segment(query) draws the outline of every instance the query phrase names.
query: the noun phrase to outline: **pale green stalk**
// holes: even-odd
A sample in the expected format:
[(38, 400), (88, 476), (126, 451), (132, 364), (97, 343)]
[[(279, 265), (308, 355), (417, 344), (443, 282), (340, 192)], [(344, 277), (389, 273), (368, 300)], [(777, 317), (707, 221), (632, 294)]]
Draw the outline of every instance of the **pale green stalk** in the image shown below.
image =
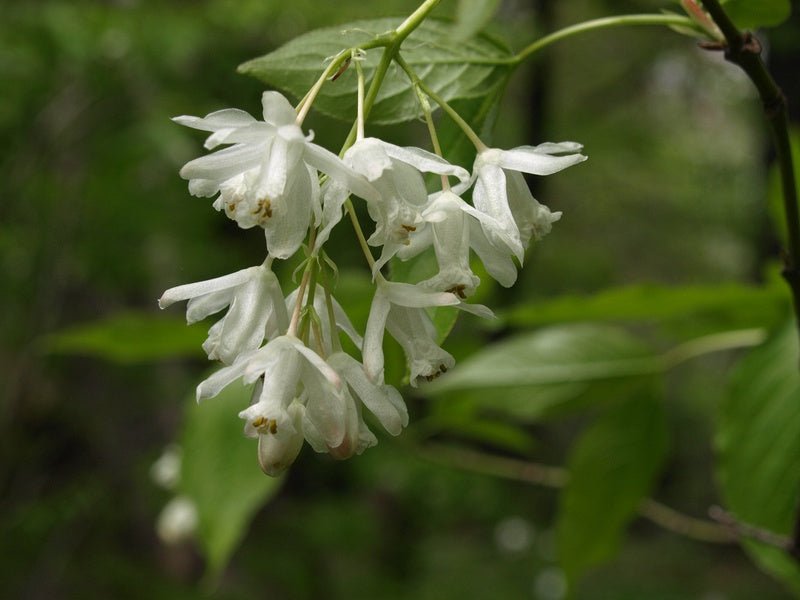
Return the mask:
[(639, 15), (625, 15), (595, 19), (567, 27), (540, 38), (526, 47), (514, 56), (513, 63), (520, 63), (538, 51), (556, 42), (578, 34), (596, 30), (628, 26), (655, 25), (687, 28), (701, 32), (696, 23), (689, 18), (681, 15), (661, 14), (641, 14)]
[(395, 60), (408, 76), (414, 86), (421, 90), (428, 96), (434, 100), (462, 130), (474, 145), (479, 152), (487, 149), (487, 146), (481, 141), (479, 137), (464, 119), (439, 95), (422, 81), (410, 65), (399, 55), (396, 55)]

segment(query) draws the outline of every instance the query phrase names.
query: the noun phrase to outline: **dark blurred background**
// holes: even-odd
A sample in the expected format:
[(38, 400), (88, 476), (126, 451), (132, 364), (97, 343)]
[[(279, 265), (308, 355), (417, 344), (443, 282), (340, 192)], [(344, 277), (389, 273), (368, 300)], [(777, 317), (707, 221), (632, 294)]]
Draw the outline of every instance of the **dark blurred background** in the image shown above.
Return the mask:
[[(178, 435), (193, 388), (208, 366), (199, 349), (194, 357), (160, 360), (113, 360), (48, 350), (48, 336), (79, 325), (135, 311), (157, 312), (155, 300), (166, 287), (232, 272), (263, 260), (263, 236), (240, 229), (189, 193), (177, 173), (182, 164), (202, 152), (200, 136), (171, 122), (169, 117), (237, 106), (259, 115), (262, 83), (235, 73), (235, 66), (311, 29), (355, 19), (407, 15), (417, 4), (409, 0), (323, 2), (319, 0), (91, 1), (4, 1), (0, 23), (0, 174), (4, 187), (0, 207), (0, 381), (0, 596), (8, 598), (188, 598), (213, 593), (220, 598), (563, 598), (565, 591), (553, 544), (555, 492), (428, 464), (390, 439), (347, 463), (334, 463), (306, 449), (278, 493), (260, 512), (215, 587), (203, 579), (203, 558), (191, 541), (169, 546), (156, 536), (155, 519), (170, 496), (151, 480), (150, 466)], [(489, 292), (485, 302), (499, 308), (631, 282), (683, 283), (760, 281), (779, 244), (763, 204), (769, 188), (770, 149), (757, 102), (747, 80), (717, 54), (698, 50), (693, 40), (659, 28), (590, 33), (547, 50), (515, 75), (496, 119), (494, 145), (504, 147), (564, 140), (582, 141), (591, 160), (574, 170), (534, 183), (536, 195), (565, 216), (532, 254), (515, 289)], [(699, 598), (711, 600), (785, 597), (781, 587), (757, 571), (735, 546), (702, 545), (637, 520), (616, 561), (592, 573), (577, 595), (584, 598)], [(680, 368), (669, 389), (674, 446), (659, 497), (698, 516), (719, 499), (712, 480), (711, 421), (719, 387), (703, 364)], [(642, 0), (504, 1), (491, 28), (517, 50), (542, 33), (592, 17), (659, 10), (668, 3)], [(798, 120), (800, 31), (796, 5), (793, 20), (763, 38), (776, 77), (789, 95), (793, 119)], [(541, 427), (535, 459), (557, 464), (575, 428), (563, 423)], [(474, 320), (458, 326), (446, 348), (461, 357), (498, 332), (481, 332)], [(314, 115), (308, 124), (334, 151), (347, 132), (342, 124)], [(426, 146), (424, 125), (373, 130), (398, 142)], [(410, 399), (412, 421), (429, 410), (426, 399)], [(331, 251), (347, 271), (347, 238)], [(135, 331), (123, 330), (117, 345), (137, 347)], [(453, 14), (446, 0), (434, 15)], [(231, 410), (230, 427), (239, 430), (239, 421)]]

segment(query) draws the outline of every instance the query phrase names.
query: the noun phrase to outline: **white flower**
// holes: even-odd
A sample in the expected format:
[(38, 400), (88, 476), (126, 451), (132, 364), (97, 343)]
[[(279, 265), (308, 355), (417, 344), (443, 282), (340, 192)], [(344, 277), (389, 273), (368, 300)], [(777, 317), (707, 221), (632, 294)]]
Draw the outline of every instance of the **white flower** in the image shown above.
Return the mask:
[(344, 161), (357, 172), (364, 175), (380, 194), (379, 200), (368, 199), (367, 205), (370, 216), (376, 223), (375, 231), (368, 240), (370, 245), (383, 247), (382, 254), (375, 266), (376, 272), (401, 248), (409, 243), (409, 235), (414, 232), (424, 223), (421, 215), (428, 198), (422, 172), (457, 177), (462, 185), (469, 181), (469, 174), (465, 169), (451, 164), (432, 153), (413, 147), (403, 148), (375, 138), (362, 138), (345, 152)]
[[(502, 226), (493, 218), (479, 211), (465, 202), (453, 192), (448, 190), (431, 196), (431, 201), (422, 216), (431, 225), (412, 237), (411, 244), (397, 254), (404, 261), (433, 245), (440, 272), (419, 284), (424, 287), (451, 292), (463, 300), (472, 294), (480, 281), (470, 268), (470, 249), (474, 250), (483, 263), (489, 274), (505, 287), (511, 286), (516, 279), (516, 270), (508, 244), (496, 242), (503, 237)], [(488, 236), (486, 232), (495, 233)]]
[(342, 377), (346, 383), (342, 390), (345, 402), (345, 433), (341, 443), (334, 447), (329, 446), (318, 432), (312, 423), (306, 422), (303, 427), (307, 439), (316, 452), (327, 452), (335, 459), (342, 460), (361, 453), (366, 449), (377, 444), (377, 439), (364, 421), (362, 405), (372, 412), (384, 428), (392, 435), (398, 435), (408, 422), (408, 414), (404, 403), (399, 393), (394, 387), (382, 384), (375, 384), (366, 375), (363, 365), (344, 352), (337, 352), (330, 356), (327, 361)]
[(364, 405), (378, 420), (388, 433), (396, 437), (408, 423), (408, 415), (406, 407), (400, 394), (394, 387), (382, 383), (378, 384), (368, 377), (363, 365), (351, 356), (343, 352), (336, 352), (328, 358), (328, 362), (342, 377), (351, 389)]
[[(519, 147), (511, 150), (489, 149), (479, 152), (474, 165), (474, 175), (477, 179), (473, 193), (473, 203), (477, 209), (491, 216), (502, 226), (504, 235), (500, 238), (522, 262), (524, 249), (532, 238), (539, 239), (550, 231), (552, 223), (560, 218), (561, 212), (552, 213), (547, 207), (540, 204), (533, 198), (520, 172), (536, 175), (549, 175), (585, 160), (587, 156), (577, 153), (582, 149), (582, 145), (572, 142), (563, 142)], [(498, 234), (487, 232), (490, 236)]]
[(218, 210), (222, 209), (244, 229), (258, 225), (264, 228), (269, 252), (279, 258), (288, 258), (298, 249), (310, 225), (312, 213), (319, 215), (319, 189), (316, 171), (322, 171), (354, 193), (367, 199), (377, 199), (377, 193), (364, 178), (346, 166), (336, 155), (311, 142), (311, 136), (305, 137), (296, 120), (296, 113), (286, 98), (277, 92), (265, 92), (262, 97), (264, 121), (258, 121), (246, 112), (235, 109), (226, 109), (212, 113), (203, 118), (184, 116), (173, 119), (179, 123), (193, 128), (212, 132), (205, 144), (209, 150), (221, 144), (234, 144), (227, 148), (189, 162), (181, 170), (181, 176), (190, 180), (189, 189), (194, 196), (211, 196), (220, 193), (214, 205)]
[(176, 489), (180, 481), (181, 472), (182, 454), (180, 446), (172, 444), (165, 448), (161, 455), (152, 465), (150, 469), (150, 475), (154, 482), (165, 489), (172, 490)]
[(176, 544), (190, 539), (196, 530), (199, 519), (196, 505), (189, 497), (180, 495), (173, 498), (165, 505), (157, 519), (156, 529), (159, 537), (165, 544)]
[(259, 381), (253, 394), (254, 403), (238, 415), (245, 420), (245, 435), (259, 438), (259, 459), (262, 469), (269, 475), (276, 475), (294, 461), (302, 445), (303, 438), (309, 439), (309, 430), (315, 442), (320, 440), (329, 448), (340, 447), (345, 435), (346, 404), (340, 376), (318, 355), (293, 336), (280, 336), (256, 351), (241, 357), (232, 365), (217, 371), (199, 385), (197, 389), (198, 400), (214, 397), (225, 387), (240, 378), (246, 385)]
[(384, 330), (388, 330), (404, 349), (409, 367), (411, 385), (415, 387), (420, 378), (430, 380), (454, 366), (454, 358), (436, 343), (436, 330), (430, 318), (424, 309), (428, 307), (454, 306), (483, 317), (493, 316), (489, 309), (481, 305), (464, 304), (454, 293), (427, 290), (417, 285), (387, 281), (379, 276), (376, 281), (377, 286), (367, 323), (362, 352), (366, 374), (374, 383), (383, 384), (384, 355), (382, 346)]
[(265, 338), (269, 339), (288, 328), (288, 318), (280, 285), (274, 273), (265, 265), (241, 270), (222, 277), (167, 289), (159, 300), (159, 306), (163, 309), (178, 301), (189, 300), (187, 307), (187, 323), (192, 324), (229, 307), (224, 317), (212, 326), (203, 347), (210, 359), (230, 364), (240, 355), (258, 348)]

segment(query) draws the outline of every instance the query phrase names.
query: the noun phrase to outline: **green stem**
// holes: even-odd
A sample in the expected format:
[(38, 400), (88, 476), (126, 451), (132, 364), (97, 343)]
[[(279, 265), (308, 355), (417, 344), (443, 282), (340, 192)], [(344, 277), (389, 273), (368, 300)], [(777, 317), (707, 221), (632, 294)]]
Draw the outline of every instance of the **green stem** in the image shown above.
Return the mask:
[[(795, 177), (789, 129), (787, 100), (782, 91), (769, 73), (760, 55), (761, 46), (757, 39), (749, 32), (741, 33), (717, 0), (702, 0), (704, 6), (725, 37), (726, 43), (725, 56), (727, 60), (739, 66), (752, 81), (759, 94), (775, 147), (777, 161), (781, 176), (784, 212), (786, 217), (788, 247), (786, 254), (783, 275), (792, 292), (794, 309), (797, 325), (800, 330), (800, 211), (798, 207), (798, 192)], [(797, 537), (800, 546), (800, 529)]]
[(394, 43), (398, 48), (402, 41), (416, 29), (424, 20), (433, 9), (439, 4), (440, 0), (425, 0), (408, 18), (395, 29), (394, 34)]
[(351, 200), (348, 198), (345, 203), (345, 207), (353, 225), (356, 235), (363, 253), (367, 261), (371, 271), (374, 271), (375, 261), (365, 237)]
[(487, 149), (486, 145), (481, 141), (479, 137), (464, 119), (439, 95), (424, 82), (418, 76), (411, 66), (399, 55), (396, 55), (395, 60), (408, 76), (412, 84), (421, 90), (428, 96), (434, 100), (463, 131), (479, 152)]
[[(798, 209), (798, 194), (789, 130), (787, 99), (768, 71), (760, 55), (761, 45), (750, 32), (741, 33), (717, 0), (701, 0), (704, 6), (726, 39), (725, 58), (740, 67), (749, 77), (758, 91), (774, 142), (777, 160), (781, 175), (784, 211), (786, 219), (788, 246), (783, 275), (792, 293), (796, 325), (800, 334), (800, 213)], [(790, 556), (800, 561), (800, 508), (798, 508), (791, 537), (785, 549)]]
[(577, 34), (595, 30), (627, 26), (651, 25), (687, 27), (699, 31), (698, 27), (690, 18), (679, 15), (636, 14), (601, 18), (566, 27), (543, 37), (532, 43), (515, 55), (514, 62), (521, 63), (533, 54), (554, 43)]
[[(426, 122), (430, 138), (435, 154), (440, 157), (444, 157), (436, 129), (432, 114), (432, 110), (426, 94), (415, 84), (414, 89)], [(441, 176), (442, 189), (446, 191), (450, 190), (450, 185), (447, 175), (443, 174)]]

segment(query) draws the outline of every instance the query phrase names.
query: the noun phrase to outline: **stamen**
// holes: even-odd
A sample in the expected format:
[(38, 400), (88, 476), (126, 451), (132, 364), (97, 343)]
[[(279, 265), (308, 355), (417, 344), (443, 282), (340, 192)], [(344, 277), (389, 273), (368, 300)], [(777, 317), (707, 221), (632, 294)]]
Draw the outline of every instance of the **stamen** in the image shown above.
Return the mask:
[(258, 220), (261, 225), (265, 224), (267, 220), (272, 217), (272, 213), (271, 202), (267, 196), (256, 201), (256, 207), (254, 211), (253, 209), (253, 214), (258, 215)]
[(466, 284), (458, 284), (444, 291), (454, 294), (463, 300), (467, 297), (465, 292), (466, 288)]

